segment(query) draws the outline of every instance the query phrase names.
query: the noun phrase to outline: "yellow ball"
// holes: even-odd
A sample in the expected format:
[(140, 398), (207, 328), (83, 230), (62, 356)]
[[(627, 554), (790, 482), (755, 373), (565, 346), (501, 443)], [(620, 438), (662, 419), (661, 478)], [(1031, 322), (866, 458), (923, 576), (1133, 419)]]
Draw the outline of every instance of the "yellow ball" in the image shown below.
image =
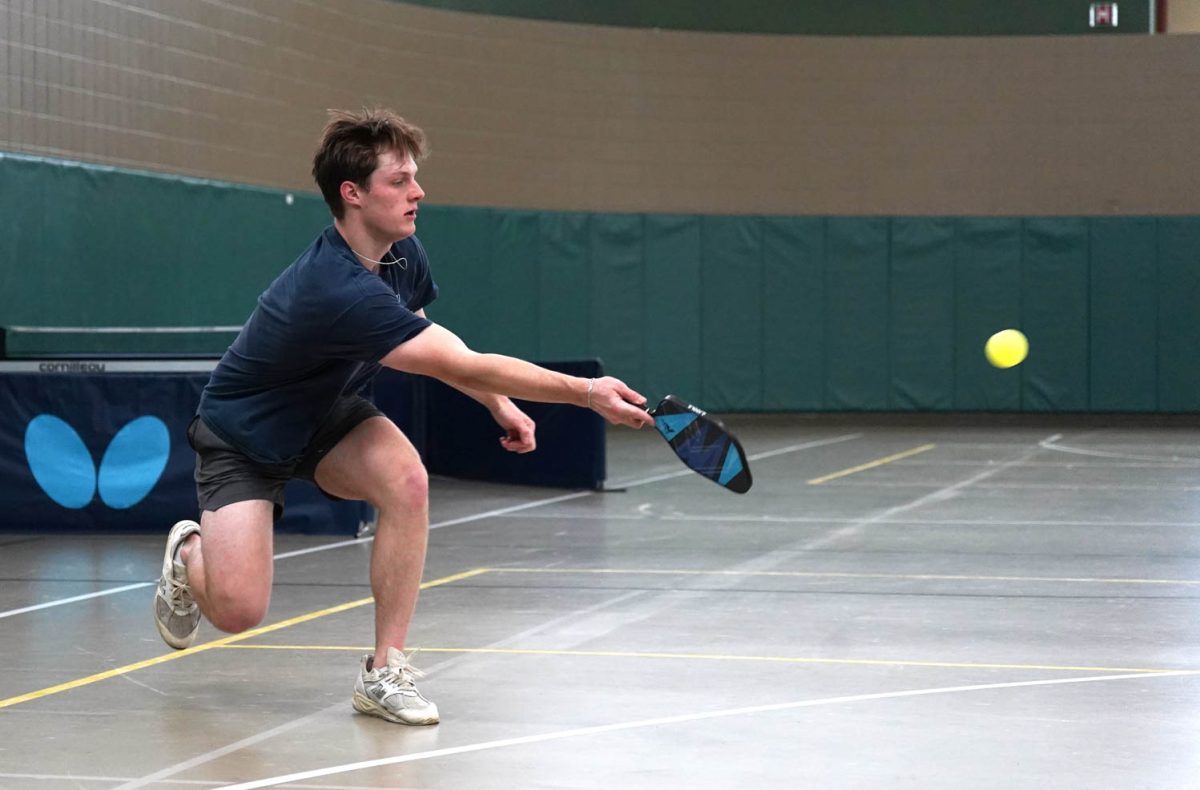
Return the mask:
[(984, 348), (986, 357), (991, 364), (998, 368), (1010, 368), (1021, 363), (1025, 358), (1028, 352), (1028, 341), (1023, 333), (1015, 329), (1006, 329), (992, 335), (987, 341)]

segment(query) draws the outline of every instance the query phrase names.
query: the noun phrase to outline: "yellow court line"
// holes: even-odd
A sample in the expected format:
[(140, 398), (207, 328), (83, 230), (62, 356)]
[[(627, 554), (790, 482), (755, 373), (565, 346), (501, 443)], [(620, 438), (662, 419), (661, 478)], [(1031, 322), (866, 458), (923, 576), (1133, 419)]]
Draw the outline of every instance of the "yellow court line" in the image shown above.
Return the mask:
[[(1200, 669), (1103, 667), (1089, 666), (925, 661), (911, 660), (853, 659), (813, 657), (757, 656), (718, 654), (627, 651), (600, 651), (500, 648), (450, 648), (418, 647), (413, 652), (429, 653), (490, 654), (550, 656), (633, 658), (786, 663), (791, 664), (820, 664), (973, 669), (1044, 670), (1078, 672), (1109, 672), (1154, 674), (1183, 672), (1200, 675)], [(233, 649), (311, 651), (347, 651), (364, 652), (374, 648), (364, 646), (243, 644), (221, 646)]]
[(1191, 586), (1200, 585), (1200, 579), (1156, 579), (1077, 577), (1045, 577), (986, 575), (917, 574), (900, 574), (853, 572), (754, 571), (728, 570), (653, 569), (565, 568), (551, 567), (543, 568), (497, 567), (488, 569), (491, 573), (568, 574), (692, 575), (745, 576), (812, 578), (884, 579), (916, 581), (995, 581), (1114, 584), (1178, 585)]
[[(244, 640), (368, 604), (374, 601), (374, 597), (367, 597), (310, 613), (215, 640), (183, 650), (166, 654), (32, 692), (0, 700), (1, 709), (95, 683), (107, 679), (217, 648), (225, 647)], [(429, 581), (419, 586), (422, 590), (454, 582), (488, 572), (485, 567)]]
[(811, 485), (816, 485), (862, 471), (880, 466), (898, 460), (925, 452), (934, 448), (936, 444), (927, 444), (906, 451), (882, 458), (854, 467), (836, 472), (806, 481)]

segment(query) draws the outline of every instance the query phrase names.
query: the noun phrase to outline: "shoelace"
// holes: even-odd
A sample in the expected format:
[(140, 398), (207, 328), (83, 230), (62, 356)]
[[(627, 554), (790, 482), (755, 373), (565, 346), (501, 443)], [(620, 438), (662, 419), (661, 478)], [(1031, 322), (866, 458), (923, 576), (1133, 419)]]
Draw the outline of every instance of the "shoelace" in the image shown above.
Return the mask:
[(395, 694), (407, 694), (418, 695), (415, 685), (415, 679), (424, 677), (424, 673), (407, 662), (416, 651), (406, 657), (406, 663), (398, 669), (388, 666), (380, 668), (378, 680), (384, 691), (381, 699), (386, 699)]
[(164, 577), (167, 598), (171, 605), (173, 610), (180, 614), (186, 614), (196, 604), (187, 584), (178, 580), (173, 574)]

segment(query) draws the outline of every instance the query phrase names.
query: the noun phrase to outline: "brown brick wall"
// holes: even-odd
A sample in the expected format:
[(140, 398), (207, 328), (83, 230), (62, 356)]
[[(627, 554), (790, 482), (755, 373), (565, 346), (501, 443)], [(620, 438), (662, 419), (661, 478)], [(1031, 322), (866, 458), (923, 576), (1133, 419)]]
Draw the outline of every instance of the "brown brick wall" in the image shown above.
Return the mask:
[(1193, 150), (1200, 133), (1200, 39), (1193, 36), (941, 38), (850, 38), (729, 35), (590, 27), (458, 14), (379, 0), (0, 0), (0, 149), (295, 189), (310, 189), (309, 158), (327, 108), (384, 103), (427, 128), (435, 153), (421, 171), (429, 201), (445, 204), (613, 211), (804, 214), (1200, 214), (1200, 159)]

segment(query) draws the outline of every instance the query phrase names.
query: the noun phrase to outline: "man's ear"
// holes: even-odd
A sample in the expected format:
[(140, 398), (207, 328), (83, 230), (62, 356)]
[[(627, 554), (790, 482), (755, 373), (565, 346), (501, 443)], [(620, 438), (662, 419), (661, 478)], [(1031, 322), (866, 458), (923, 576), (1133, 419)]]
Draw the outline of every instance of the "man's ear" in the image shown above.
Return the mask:
[(348, 180), (341, 183), (339, 190), (344, 204), (357, 206), (361, 205), (362, 195), (366, 190), (354, 182)]

